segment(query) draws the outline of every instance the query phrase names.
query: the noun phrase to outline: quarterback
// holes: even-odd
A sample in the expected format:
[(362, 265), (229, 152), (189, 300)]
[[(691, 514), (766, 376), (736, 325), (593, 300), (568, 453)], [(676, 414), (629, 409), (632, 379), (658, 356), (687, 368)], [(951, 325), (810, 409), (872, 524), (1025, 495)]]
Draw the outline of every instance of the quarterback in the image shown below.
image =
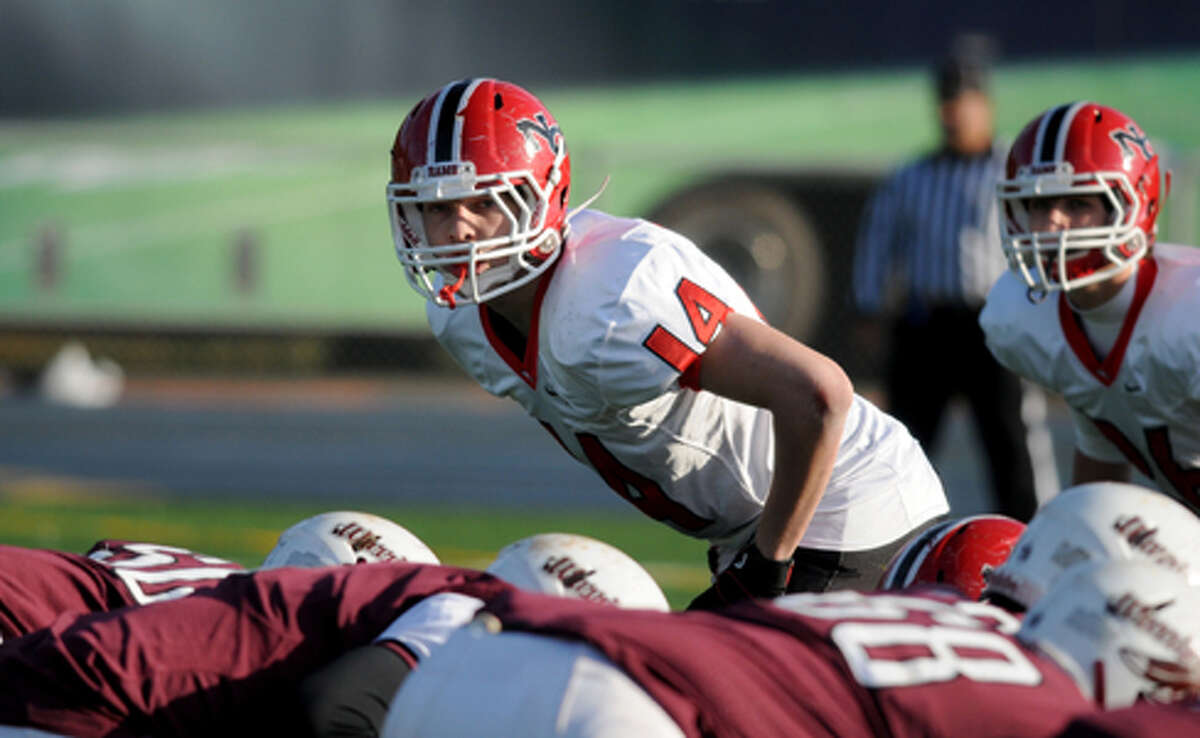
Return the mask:
[(904, 426), (857, 395), (838, 364), (766, 324), (738, 283), (687, 239), (656, 224), (578, 208), (569, 212), (570, 160), (560, 125), (536, 97), (514, 84), (480, 77), (449, 83), (415, 105), (395, 136), (387, 197), (396, 251), (410, 284), (428, 300), (427, 315), (433, 334), (469, 375), (492, 394), (517, 401), (570, 455), (593, 468), (607, 486), (647, 515), (688, 535), (710, 541), (714, 584), (692, 604), (707, 607), (753, 595), (873, 585), (896, 548), (912, 533), (949, 510), (944, 491), (925, 454)]
[[(381, 734), (385, 738), (434, 735), (460, 736), (560, 735), (574, 738), (716, 736), (809, 738), (1055, 736), (1072, 720), (1144, 700), (1174, 702), (1194, 695), (1200, 628), (1193, 617), (1200, 593), (1178, 574), (1146, 562), (1109, 562), (1080, 569), (1064, 580), (1020, 621), (1003, 609), (943, 591), (801, 593), (764, 601), (738, 603), (716, 612), (655, 613), (593, 608), (518, 592), (500, 595), (473, 627), (461, 630), (399, 690)], [(635, 725), (623, 706), (650, 698), (659, 713), (642, 710)]]
[(1073, 483), (1107, 480), (1127, 481), (1133, 468), (1200, 513), (1200, 277), (1200, 249), (1155, 243), (1156, 221), (1171, 180), (1160, 175), (1159, 158), (1143, 129), (1123, 112), (1091, 102), (1077, 102), (1054, 107), (1031, 120), (1012, 145), (998, 193), (1002, 215), (1003, 245), (1011, 269), (994, 284), (980, 318), (991, 352), (1009, 369), (1059, 394), (1071, 409), (1075, 434)]

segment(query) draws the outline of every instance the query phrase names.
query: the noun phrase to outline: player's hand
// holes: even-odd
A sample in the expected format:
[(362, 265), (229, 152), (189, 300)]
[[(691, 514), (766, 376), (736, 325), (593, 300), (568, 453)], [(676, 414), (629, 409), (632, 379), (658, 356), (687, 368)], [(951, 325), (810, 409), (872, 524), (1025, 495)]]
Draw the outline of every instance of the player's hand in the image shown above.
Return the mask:
[(713, 585), (692, 600), (687, 610), (713, 609), (749, 598), (771, 598), (785, 594), (793, 563), (790, 558), (782, 561), (772, 560), (763, 555), (752, 538), (737, 554), (731, 564), (716, 577)]

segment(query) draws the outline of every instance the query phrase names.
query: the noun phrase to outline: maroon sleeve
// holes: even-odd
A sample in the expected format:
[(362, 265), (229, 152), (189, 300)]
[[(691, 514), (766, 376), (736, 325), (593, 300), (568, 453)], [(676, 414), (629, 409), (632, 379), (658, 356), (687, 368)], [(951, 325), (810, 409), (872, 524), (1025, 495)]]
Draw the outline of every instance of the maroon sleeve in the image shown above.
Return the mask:
[(60, 614), (104, 611), (129, 604), (125, 590), (108, 569), (84, 556), (58, 551), (18, 547), (0, 544), (0, 639), (6, 641), (48, 625)]
[[(918, 738), (1052, 736), (1063, 728), (1071, 718), (1094, 711), (1067, 675), (1051, 662), (1024, 648), (991, 617), (938, 609), (936, 598), (889, 595), (887, 601), (854, 592), (815, 601), (838, 606), (794, 611), (762, 603), (747, 603), (718, 612), (657, 613), (619, 610), (513, 592), (500, 597), (487, 608), (501, 619), (504, 629), (539, 632), (589, 642), (619, 665), (661, 705), (688, 736), (813, 736)], [(813, 603), (793, 596), (776, 602)]]
[(402, 563), (376, 563), (318, 569), (285, 568), (230, 576), (215, 586), (188, 597), (70, 620), (65, 618), (0, 650), (0, 724), (28, 725), (59, 733), (82, 736), (127, 735), (179, 736), (224, 733), (281, 735), (298, 729), (295, 688), (305, 676), (350, 648), (367, 644), (404, 610), (430, 594), (453, 590), (488, 600), (509, 586), (486, 574), (470, 570)]

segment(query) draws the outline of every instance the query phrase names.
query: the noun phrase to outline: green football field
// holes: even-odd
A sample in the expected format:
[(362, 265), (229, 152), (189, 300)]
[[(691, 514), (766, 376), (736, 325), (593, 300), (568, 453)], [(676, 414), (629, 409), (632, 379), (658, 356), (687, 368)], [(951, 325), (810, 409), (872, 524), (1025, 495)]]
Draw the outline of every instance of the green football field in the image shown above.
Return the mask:
[(229, 500), (183, 499), (131, 494), (124, 490), (61, 479), (46, 479), (14, 485), (0, 478), (0, 543), (84, 553), (95, 541), (107, 538), (155, 542), (180, 546), (233, 560), (249, 567), (256, 566), (273, 546), (280, 531), (309, 516), (334, 509), (365, 509), (400, 523), (428, 544), (444, 563), (483, 569), (505, 544), (537, 533), (566, 532), (591, 536), (616, 546), (642, 563), (662, 587), (673, 608), (681, 608), (708, 585), (704, 543), (676, 534), (637, 514), (466, 509), (451, 507), (412, 508), (376, 504), (350, 505), (332, 498), (328, 504), (259, 504)]
[[(421, 300), (407, 287), (393, 257), (383, 201), (391, 136), (418, 93), (394, 99), (327, 106), (187, 112), (77, 120), (0, 120), (0, 317), (21, 322), (69, 319), (424, 330)], [(558, 117), (572, 149), (576, 204), (598, 188), (606, 174), (612, 182), (597, 206), (619, 214), (645, 214), (660, 198), (703, 173), (735, 166), (791, 167), (810, 163), (883, 168), (932, 144), (936, 135), (924, 70), (910, 69), (889, 72), (792, 76), (692, 84), (537, 90)], [(1132, 113), (1175, 161), (1197, 161), (1200, 133), (1194, 123), (1200, 110), (1200, 56), (1009, 65), (996, 72), (998, 133), (1010, 139), (1035, 113), (1065, 100), (1090, 97)], [(39, 243), (56, 244), (59, 266), (53, 288), (39, 286), (35, 245)], [(235, 252), (239, 243), (255, 244), (252, 288), (236, 290)], [(1187, 189), (1186, 231), (1196, 234), (1195, 189)]]

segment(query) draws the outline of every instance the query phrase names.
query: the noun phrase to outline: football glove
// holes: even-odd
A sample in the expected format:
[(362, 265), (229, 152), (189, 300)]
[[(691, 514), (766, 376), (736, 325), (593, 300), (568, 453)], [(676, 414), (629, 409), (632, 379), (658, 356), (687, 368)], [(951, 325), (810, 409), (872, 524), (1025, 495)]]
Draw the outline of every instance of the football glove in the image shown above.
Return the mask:
[(730, 565), (716, 576), (713, 584), (688, 604), (688, 610), (713, 609), (749, 598), (771, 598), (785, 594), (794, 562), (790, 559), (779, 561), (766, 558), (752, 539), (737, 553)]

